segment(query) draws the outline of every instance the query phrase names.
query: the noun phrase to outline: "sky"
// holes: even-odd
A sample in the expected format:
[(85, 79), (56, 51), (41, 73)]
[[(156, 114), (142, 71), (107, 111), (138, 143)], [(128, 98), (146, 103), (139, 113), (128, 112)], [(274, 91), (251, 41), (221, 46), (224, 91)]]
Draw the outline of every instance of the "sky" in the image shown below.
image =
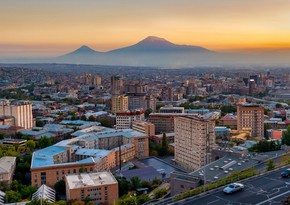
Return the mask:
[(149, 36), (156, 36), (164, 38), (174, 43), (201, 46), (213, 50), (237, 50), (260, 49), (285, 49), (290, 48), (290, 0), (137, 0), (24, 0), (8, 0), (0, 2), (0, 57), (21, 56), (57, 56), (71, 51), (81, 46), (86, 45), (98, 51), (106, 51), (134, 44)]

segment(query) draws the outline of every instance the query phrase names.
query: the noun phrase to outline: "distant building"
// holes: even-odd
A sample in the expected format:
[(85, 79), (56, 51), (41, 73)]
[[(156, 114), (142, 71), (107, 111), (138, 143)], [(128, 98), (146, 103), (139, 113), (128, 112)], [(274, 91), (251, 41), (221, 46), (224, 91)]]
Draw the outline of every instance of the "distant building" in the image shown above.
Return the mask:
[(219, 124), (220, 126), (224, 126), (228, 127), (232, 129), (237, 129), (237, 116), (232, 114), (229, 114), (223, 117), (219, 120)]
[(16, 166), (16, 157), (6, 157), (8, 156), (0, 158), (0, 182), (3, 182), (9, 184), (12, 182), (13, 177)]
[(130, 110), (141, 109), (145, 109), (143, 110), (147, 109), (146, 100), (146, 93), (127, 93), (128, 99), (128, 109)]
[(65, 175), (66, 191), (66, 196), (67, 200), (75, 199), (79, 200), (83, 200), (87, 197), (95, 204), (106, 204), (111, 205), (115, 204), (115, 201), (119, 198), (118, 187), (118, 182), (110, 172), (99, 172), (95, 173), (84, 173), (76, 175)]
[(113, 95), (118, 95), (123, 94), (123, 80), (121, 76), (117, 76), (113, 75), (112, 77), (111, 75), (111, 91)]
[(32, 105), (32, 104), (28, 102), (21, 102), (11, 103), (8, 101), (1, 101), (0, 104), (0, 116), (10, 116), (14, 117), (14, 125), (18, 126), (23, 127), (26, 129), (29, 129), (33, 127)]
[(159, 112), (162, 113), (184, 113), (184, 107), (173, 107), (172, 105), (168, 105), (168, 106), (161, 107)]
[(118, 112), (116, 114), (116, 129), (131, 129), (132, 127), (132, 123), (137, 120), (141, 121), (145, 119), (144, 112), (143, 110), (138, 110), (134, 111), (126, 110), (128, 111)]
[(176, 162), (185, 168), (189, 170), (195, 170), (205, 165), (210, 162), (209, 153), (210, 155), (211, 151), (215, 144), (215, 122), (213, 121), (203, 119), (196, 116), (184, 116), (175, 118), (175, 162)]
[(253, 137), (257, 137), (261, 140), (264, 136), (264, 108), (260, 106), (252, 104), (239, 104), (237, 107), (237, 129), (241, 131), (244, 130), (251, 130), (251, 136)]
[(126, 110), (128, 110), (128, 96), (122, 95), (113, 95), (112, 98), (112, 113), (116, 114), (118, 112), (122, 112)]

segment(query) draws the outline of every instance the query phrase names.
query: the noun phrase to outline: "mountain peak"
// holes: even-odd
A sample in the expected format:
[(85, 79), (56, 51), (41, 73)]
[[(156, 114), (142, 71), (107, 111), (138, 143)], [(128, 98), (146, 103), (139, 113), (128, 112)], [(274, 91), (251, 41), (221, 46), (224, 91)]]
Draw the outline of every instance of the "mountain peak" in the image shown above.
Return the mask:
[(74, 51), (74, 52), (83, 53), (92, 53), (96, 52), (96, 51), (85, 45), (82, 45), (81, 47)]
[(148, 36), (148, 37), (144, 39), (138, 43), (136, 44), (141, 45), (156, 46), (163, 46), (174, 45), (174, 44), (166, 40), (166, 39), (154, 36)]

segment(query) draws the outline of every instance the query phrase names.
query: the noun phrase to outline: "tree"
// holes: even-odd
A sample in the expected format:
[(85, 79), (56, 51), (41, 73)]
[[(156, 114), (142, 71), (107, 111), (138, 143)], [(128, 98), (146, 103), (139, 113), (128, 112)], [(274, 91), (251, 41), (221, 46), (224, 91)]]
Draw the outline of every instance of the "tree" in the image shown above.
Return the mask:
[(122, 178), (117, 178), (119, 186), (119, 196), (122, 196), (128, 193), (129, 187), (129, 183), (126, 179)]
[(162, 141), (161, 150), (159, 151), (162, 151), (158, 154), (161, 156), (166, 156), (168, 153), (168, 145), (167, 138), (165, 133), (163, 133)]
[(52, 145), (53, 143), (51, 139), (46, 137), (42, 137), (38, 140), (38, 144), (37, 142), (39, 148), (41, 148), (41, 149)]
[(136, 190), (136, 189), (140, 188), (141, 184), (141, 181), (139, 177), (138, 176), (135, 176), (131, 177), (130, 183), (130, 187), (132, 190)]
[(59, 181), (55, 183), (54, 188), (56, 192), (56, 195), (60, 196), (61, 195), (65, 195), (66, 193), (66, 188), (65, 181), (63, 180), (59, 180)]
[(4, 133), (0, 133), (0, 140), (3, 139), (4, 139)]
[(149, 201), (150, 200), (150, 196), (149, 198), (148, 194), (143, 194), (139, 196), (138, 195), (137, 200), (138, 204), (143, 204)]
[(269, 139), (268, 138), (267, 133), (267, 130), (272, 129), (272, 126), (269, 124), (264, 124), (264, 134), (265, 138)]
[(31, 150), (29, 151), (33, 151), (35, 149), (36, 145), (35, 141), (33, 140), (28, 140), (26, 143), (26, 147), (27, 147)]
[(273, 170), (275, 167), (274, 161), (271, 159), (270, 161), (269, 159), (266, 163), (267, 167), (267, 171)]
[(146, 111), (145, 109), (145, 118), (148, 118), (149, 114), (153, 112), (154, 111), (150, 108), (149, 107)]
[(283, 108), (282, 104), (278, 103), (274, 106), (277, 108)]
[(95, 117), (92, 115), (88, 118), (88, 121), (92, 121), (92, 122), (96, 121)]
[(156, 199), (160, 198), (165, 195), (167, 194), (167, 189), (166, 188), (162, 188), (160, 189), (159, 189), (155, 191), (154, 192), (154, 198)]
[(16, 191), (10, 190), (11, 191), (7, 191), (5, 196), (4, 199), (6, 203), (12, 203), (19, 202), (21, 199), (21, 194)]
[(105, 118), (102, 118), (98, 120), (101, 124), (101, 126), (107, 127), (111, 128), (112, 127), (112, 123), (110, 122), (111, 121)]
[(286, 144), (288, 147), (290, 144), (290, 126), (288, 126), (286, 131), (284, 133), (283, 131), (282, 138), (282, 144)]

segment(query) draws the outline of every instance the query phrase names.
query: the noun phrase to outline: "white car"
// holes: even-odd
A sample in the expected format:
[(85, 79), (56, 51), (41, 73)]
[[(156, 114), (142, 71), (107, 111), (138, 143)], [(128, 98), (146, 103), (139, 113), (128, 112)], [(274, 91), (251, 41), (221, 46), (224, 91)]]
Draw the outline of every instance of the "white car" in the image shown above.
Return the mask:
[(235, 192), (240, 191), (244, 189), (244, 185), (240, 183), (233, 183), (229, 185), (223, 189), (223, 192), (227, 194), (230, 194)]

